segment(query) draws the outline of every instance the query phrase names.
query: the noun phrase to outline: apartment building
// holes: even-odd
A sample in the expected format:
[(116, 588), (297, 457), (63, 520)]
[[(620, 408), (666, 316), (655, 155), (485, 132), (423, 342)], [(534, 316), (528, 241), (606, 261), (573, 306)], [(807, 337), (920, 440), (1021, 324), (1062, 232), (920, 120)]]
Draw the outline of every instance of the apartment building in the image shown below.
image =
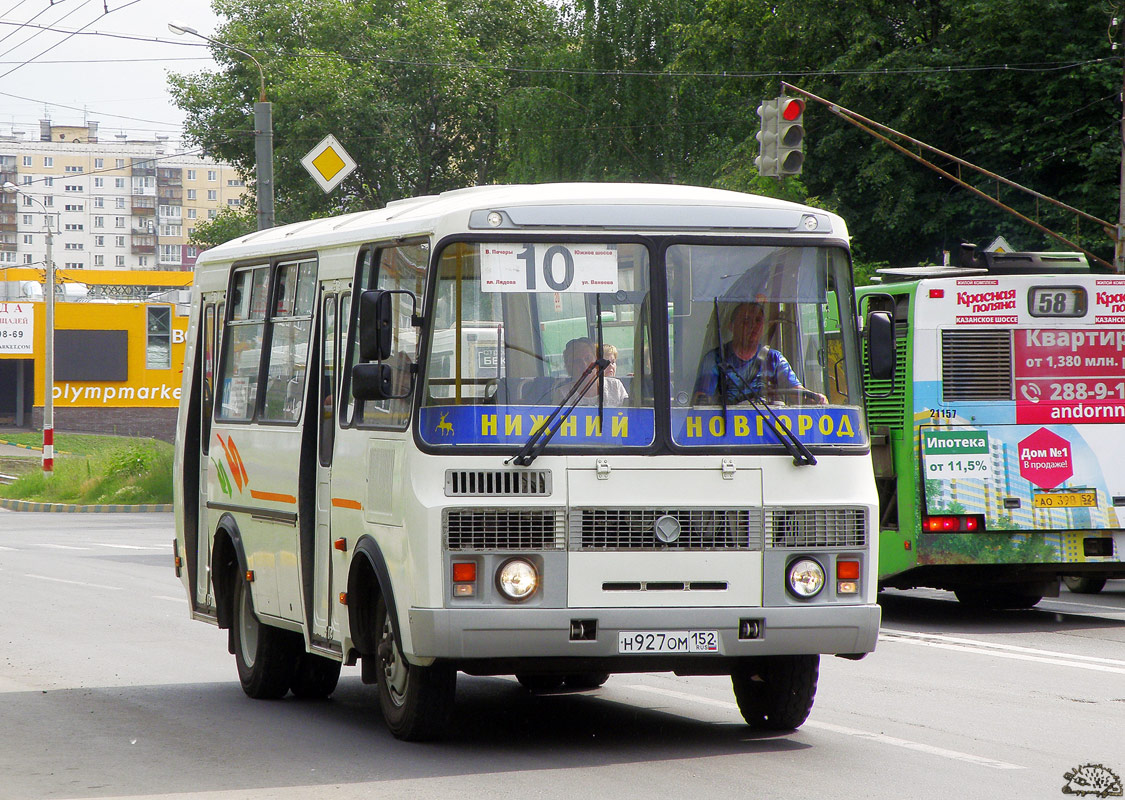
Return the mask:
[(129, 140), (119, 135), (107, 141), (99, 137), (97, 121), (84, 126), (61, 126), (42, 119), (37, 141), (14, 134), (0, 137), (0, 183), (16, 183), (19, 193), (0, 195), (0, 267), (44, 265), (46, 257), (46, 210), (54, 237), (52, 258), (59, 269), (113, 269), (192, 270), (197, 254), (187, 241), (197, 223), (215, 216), (221, 208), (242, 206), (247, 189), (236, 168), (199, 154), (181, 150), (163, 137), (150, 141)]

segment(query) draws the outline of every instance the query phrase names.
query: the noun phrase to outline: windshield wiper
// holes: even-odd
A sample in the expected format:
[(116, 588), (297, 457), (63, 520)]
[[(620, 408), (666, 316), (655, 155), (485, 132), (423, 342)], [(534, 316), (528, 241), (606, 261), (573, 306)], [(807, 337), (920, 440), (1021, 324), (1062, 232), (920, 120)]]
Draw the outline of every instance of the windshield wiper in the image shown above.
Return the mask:
[[(816, 458), (806, 445), (782, 422), (766, 401), (756, 394), (748, 383), (739, 374), (724, 363), (721, 363), (720, 376), (725, 375), (737, 384), (744, 398), (760, 413), (764, 410), (771, 419), (773, 425), (766, 425), (794, 459), (794, 466), (816, 465)], [(724, 392), (723, 399), (724, 427), (726, 423), (726, 401)]]
[[(593, 385), (600, 380), (609, 362), (604, 358), (598, 358), (589, 364), (574, 382), (570, 390), (542, 424), (529, 438), (515, 455), (504, 461), (505, 464), (515, 463), (520, 466), (529, 466), (546, 446), (563, 422)], [(560, 426), (550, 427), (557, 418)]]

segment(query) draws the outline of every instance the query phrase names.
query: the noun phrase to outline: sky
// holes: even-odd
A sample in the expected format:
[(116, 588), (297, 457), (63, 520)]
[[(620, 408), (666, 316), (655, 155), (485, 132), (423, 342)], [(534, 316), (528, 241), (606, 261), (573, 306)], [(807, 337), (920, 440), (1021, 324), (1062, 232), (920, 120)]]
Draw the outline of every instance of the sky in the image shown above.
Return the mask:
[(131, 138), (152, 140), (156, 134), (178, 139), (184, 115), (173, 104), (165, 79), (169, 72), (195, 72), (216, 69), (205, 42), (190, 35), (175, 36), (167, 27), (172, 19), (209, 36), (220, 22), (211, 9), (209, 0), (0, 0), (0, 135), (20, 130), (37, 139), (40, 119), (49, 118), (56, 125), (80, 125), (97, 120), (102, 139), (124, 132)]

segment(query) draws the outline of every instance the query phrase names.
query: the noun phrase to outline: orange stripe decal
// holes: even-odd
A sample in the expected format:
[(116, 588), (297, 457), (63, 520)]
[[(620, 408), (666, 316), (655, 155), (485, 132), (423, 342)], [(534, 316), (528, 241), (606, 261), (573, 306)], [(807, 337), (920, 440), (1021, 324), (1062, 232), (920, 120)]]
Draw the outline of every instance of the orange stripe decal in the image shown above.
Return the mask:
[(358, 501), (342, 498), (332, 498), (331, 503), (333, 507), (344, 508), (358, 510), (362, 510), (362, 504)]
[(251, 489), (250, 493), (253, 498), (261, 500), (287, 503), (292, 504), (296, 504), (296, 499), (293, 495), (269, 492), (255, 490)]

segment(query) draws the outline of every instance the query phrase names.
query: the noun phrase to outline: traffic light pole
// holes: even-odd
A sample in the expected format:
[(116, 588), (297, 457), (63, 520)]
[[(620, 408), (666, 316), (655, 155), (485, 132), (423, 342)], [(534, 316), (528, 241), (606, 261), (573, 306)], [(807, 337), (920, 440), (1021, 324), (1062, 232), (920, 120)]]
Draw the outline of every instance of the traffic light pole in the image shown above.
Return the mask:
[(1122, 105), (1122, 114), (1120, 122), (1121, 150), (1121, 162), (1119, 192), (1119, 218), (1116, 230), (1114, 268), (1119, 273), (1125, 272), (1125, 63), (1123, 63), (1123, 79), (1121, 95)]
[[(993, 205), (1015, 216), (1037, 230), (1086, 255), (1089, 260), (1115, 271), (1122, 271), (1120, 266), (1111, 263), (977, 188), (960, 177), (962, 167), (1069, 212), (1098, 226), (1115, 242), (1115, 250), (1120, 251), (1122, 238), (1119, 232), (1125, 223), (1125, 216), (1115, 225), (1001, 176), (866, 117), (829, 100), (822, 98), (791, 84), (783, 82), (782, 87), (827, 107), (831, 113), (892, 147), (905, 156), (927, 167)], [(956, 175), (892, 140), (891, 136), (900, 138), (918, 149), (925, 150), (934, 156), (950, 160), (958, 167)], [(1123, 164), (1122, 186), (1125, 187), (1125, 164)], [(1121, 131), (1125, 137), (1125, 121)], [(1125, 201), (1121, 213), (1125, 215)], [(1125, 188), (1121, 194), (1125, 199)]]

